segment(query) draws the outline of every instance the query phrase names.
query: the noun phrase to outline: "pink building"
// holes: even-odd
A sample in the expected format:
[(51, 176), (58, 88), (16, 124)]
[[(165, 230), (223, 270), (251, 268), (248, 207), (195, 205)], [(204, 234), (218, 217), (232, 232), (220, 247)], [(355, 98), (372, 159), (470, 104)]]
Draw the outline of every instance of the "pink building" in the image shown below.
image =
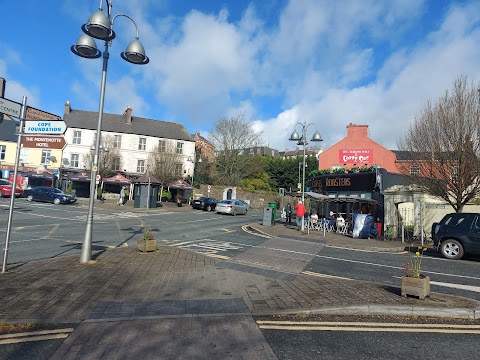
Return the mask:
[(396, 154), (374, 141), (368, 137), (368, 125), (358, 125), (350, 123), (347, 127), (347, 136), (343, 139), (329, 148), (323, 151), (319, 156), (319, 170), (341, 168), (350, 169), (355, 167), (359, 168), (372, 166), (384, 168), (389, 172), (398, 173), (396, 162)]

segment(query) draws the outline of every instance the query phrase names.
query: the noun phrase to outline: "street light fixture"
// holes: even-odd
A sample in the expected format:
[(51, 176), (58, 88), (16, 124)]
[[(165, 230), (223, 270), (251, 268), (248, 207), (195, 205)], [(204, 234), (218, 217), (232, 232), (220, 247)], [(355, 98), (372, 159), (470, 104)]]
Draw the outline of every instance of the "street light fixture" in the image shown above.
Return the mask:
[(145, 53), (145, 49), (139, 41), (139, 36), (138, 27), (134, 20), (127, 15), (121, 14), (116, 15), (112, 18), (111, 12), (112, 8), (112, 0), (106, 0), (107, 14), (103, 12), (102, 5), (103, 1), (100, 0), (99, 10), (95, 12), (81, 28), (84, 33), (79, 38), (75, 44), (71, 46), (71, 51), (78, 56), (85, 58), (92, 59), (99, 58), (102, 54), (97, 48), (94, 38), (104, 41), (105, 49), (103, 53), (103, 66), (100, 93), (100, 97), (97, 128), (97, 133), (94, 151), (94, 156), (91, 168), (89, 207), (84, 238), (82, 245), (80, 260), (81, 263), (87, 263), (91, 260), (92, 254), (92, 240), (93, 212), (96, 194), (96, 179), (98, 168), (102, 122), (104, 103), (106, 79), (109, 55), (109, 42), (115, 38), (115, 33), (113, 29), (114, 22), (116, 18), (121, 16), (130, 19), (135, 26), (136, 30), (136, 37), (127, 47), (125, 51), (121, 53), (121, 57), (128, 62), (139, 65), (147, 64), (149, 60)]
[[(306, 145), (308, 144), (306, 140), (306, 132), (308, 127), (312, 125), (316, 127), (316, 126), (313, 122), (307, 125), (306, 122), (302, 123), (298, 123), (295, 125), (300, 125), (302, 128), (302, 134), (301, 138), (295, 129), (288, 140), (293, 141), (297, 141), (297, 145), (303, 145), (303, 174), (301, 186), (302, 196), (302, 204), (305, 204), (305, 180), (306, 158), (305, 160), (306, 154)], [(317, 130), (316, 130), (311, 140), (311, 141), (316, 142), (324, 141), (323, 140)], [(304, 217), (303, 215), (301, 225), (301, 230), (304, 231)]]
[(195, 191), (194, 178), (195, 166), (197, 162), (200, 163), (202, 162), (201, 156), (197, 161), (197, 157), (196, 152), (194, 152), (193, 157), (190, 157), (186, 160), (188, 161), (192, 163), (193, 163), (193, 167), (191, 180), (191, 184), (193, 188), (192, 195), (194, 201), (195, 198)]

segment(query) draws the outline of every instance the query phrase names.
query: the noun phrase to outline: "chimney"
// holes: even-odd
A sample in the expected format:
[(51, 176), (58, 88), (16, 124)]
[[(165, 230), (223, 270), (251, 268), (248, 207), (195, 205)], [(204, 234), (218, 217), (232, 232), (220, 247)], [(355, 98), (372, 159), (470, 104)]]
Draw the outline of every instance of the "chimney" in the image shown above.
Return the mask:
[(347, 126), (347, 137), (357, 139), (363, 139), (368, 138), (368, 125), (359, 125), (351, 123)]
[(132, 120), (132, 115), (131, 117), (132, 111), (132, 109), (130, 105), (128, 105), (123, 115), (124, 115), (125, 119), (127, 124), (131, 124)]
[(64, 114), (70, 114), (71, 110), (70, 102), (67, 100), (64, 106)]

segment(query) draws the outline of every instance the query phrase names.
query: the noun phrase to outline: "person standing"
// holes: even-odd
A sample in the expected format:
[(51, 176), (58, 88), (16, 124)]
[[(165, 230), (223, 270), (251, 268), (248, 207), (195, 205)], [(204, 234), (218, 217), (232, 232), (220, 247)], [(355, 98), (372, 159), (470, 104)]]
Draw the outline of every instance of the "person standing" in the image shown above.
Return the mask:
[(119, 205), (124, 206), (125, 200), (125, 189), (122, 185), (122, 187), (120, 192)]
[(297, 205), (295, 207), (296, 218), (297, 230), (298, 232), (301, 228), (302, 222), (306, 212), (306, 209), (301, 200), (299, 200)]
[(285, 214), (286, 212), (286, 224), (289, 225), (290, 225), (291, 221), (292, 211), (292, 207), (290, 203), (291, 202), (289, 202), (286, 207)]

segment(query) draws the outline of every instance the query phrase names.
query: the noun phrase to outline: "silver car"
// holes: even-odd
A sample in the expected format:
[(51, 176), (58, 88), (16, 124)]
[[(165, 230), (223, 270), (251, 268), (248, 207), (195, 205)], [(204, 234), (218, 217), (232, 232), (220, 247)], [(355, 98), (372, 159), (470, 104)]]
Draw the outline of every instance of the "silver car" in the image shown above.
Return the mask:
[(242, 201), (233, 199), (231, 200), (223, 200), (217, 203), (216, 207), (215, 209), (217, 213), (222, 214), (229, 214), (233, 216), (237, 214), (247, 214), (247, 209), (245, 205)]

